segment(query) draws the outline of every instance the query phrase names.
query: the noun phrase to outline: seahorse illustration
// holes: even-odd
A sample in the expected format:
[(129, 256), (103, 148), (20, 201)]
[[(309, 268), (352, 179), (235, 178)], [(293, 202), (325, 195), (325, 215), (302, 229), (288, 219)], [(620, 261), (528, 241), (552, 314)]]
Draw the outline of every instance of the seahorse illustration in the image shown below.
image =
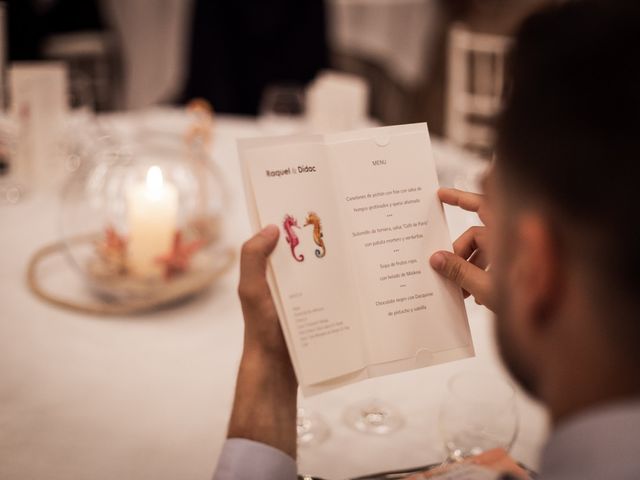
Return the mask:
[(289, 243), (292, 255), (296, 261), (301, 262), (304, 260), (304, 255), (301, 254), (297, 255), (294, 249), (299, 245), (300, 241), (293, 228), (299, 228), (297, 221), (292, 215), (286, 214), (283, 223), (283, 227), (285, 231), (286, 235), (286, 239), (287, 243)]
[(320, 219), (318, 215), (313, 212), (309, 212), (305, 221), (304, 226), (313, 225), (313, 235), (314, 241), (321, 249), (316, 249), (315, 254), (317, 258), (321, 258), (325, 256), (326, 252), (326, 247), (324, 243), (323, 236), (322, 227)]

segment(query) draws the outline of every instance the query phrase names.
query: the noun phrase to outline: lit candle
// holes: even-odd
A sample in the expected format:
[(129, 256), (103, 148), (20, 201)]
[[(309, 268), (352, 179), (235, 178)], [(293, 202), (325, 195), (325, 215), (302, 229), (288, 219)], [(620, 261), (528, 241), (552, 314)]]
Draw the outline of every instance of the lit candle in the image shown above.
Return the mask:
[(148, 169), (145, 182), (136, 185), (127, 192), (127, 203), (129, 232), (128, 253), (128, 265), (133, 274), (141, 276), (157, 276), (162, 274), (162, 268), (157, 261), (158, 257), (169, 252), (172, 247), (176, 226), (178, 203), (178, 193), (175, 187), (169, 183), (164, 181), (161, 169), (157, 166), (153, 166)]

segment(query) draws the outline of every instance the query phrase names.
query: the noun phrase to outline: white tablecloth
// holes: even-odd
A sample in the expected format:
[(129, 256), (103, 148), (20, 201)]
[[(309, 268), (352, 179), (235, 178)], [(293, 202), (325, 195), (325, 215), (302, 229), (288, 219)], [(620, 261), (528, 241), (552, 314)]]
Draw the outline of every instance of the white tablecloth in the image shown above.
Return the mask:
[[(55, 308), (36, 299), (27, 289), (24, 270), (31, 254), (42, 244), (57, 239), (58, 207), (54, 193), (35, 193), (16, 206), (0, 206), (0, 478), (4, 480), (57, 479), (109, 480), (117, 479), (200, 480), (210, 478), (225, 436), (242, 339), (242, 316), (236, 296), (237, 267), (208, 293), (180, 307), (145, 315), (116, 318), (90, 317)], [(300, 472), (336, 479), (378, 471), (420, 465), (442, 460), (443, 452), (437, 430), (437, 414), (447, 378), (456, 371), (478, 368), (500, 370), (491, 334), (492, 318), (485, 309), (467, 301), (477, 358), (369, 381), (305, 400), (302, 405), (323, 415), (331, 427), (331, 437), (321, 446), (300, 449)], [(226, 217), (227, 241), (238, 248), (250, 232), (245, 209), (234, 139), (261, 133), (253, 120), (224, 118), (219, 121), (215, 154), (230, 186), (233, 198)], [(387, 437), (371, 437), (352, 431), (340, 419), (345, 406), (374, 394), (398, 407), (407, 420), (405, 428)], [(545, 436), (546, 422), (542, 410), (519, 394), (520, 430), (513, 452), (516, 458), (536, 468), (538, 450)], [(478, 167), (460, 152), (437, 143), (433, 148), (446, 184), (466, 179), (461, 166)], [(472, 216), (446, 209), (454, 236), (476, 221)], [(58, 274), (44, 269), (46, 275)]]

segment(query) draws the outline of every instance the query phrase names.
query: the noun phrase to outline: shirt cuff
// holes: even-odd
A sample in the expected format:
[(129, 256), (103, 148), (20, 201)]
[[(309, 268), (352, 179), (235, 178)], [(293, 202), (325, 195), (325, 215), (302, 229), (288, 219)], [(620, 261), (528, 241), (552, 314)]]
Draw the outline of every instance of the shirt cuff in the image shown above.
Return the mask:
[(274, 479), (285, 480), (297, 480), (297, 469), (295, 461), (285, 453), (271, 446), (258, 442), (241, 438), (229, 438), (224, 444), (213, 479), (218, 480), (270, 480)]

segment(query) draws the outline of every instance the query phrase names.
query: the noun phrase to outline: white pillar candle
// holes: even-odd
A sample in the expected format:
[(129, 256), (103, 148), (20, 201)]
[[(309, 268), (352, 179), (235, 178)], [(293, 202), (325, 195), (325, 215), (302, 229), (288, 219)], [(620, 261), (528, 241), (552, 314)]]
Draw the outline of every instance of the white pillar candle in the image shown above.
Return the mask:
[(178, 206), (178, 193), (175, 187), (169, 183), (164, 181), (161, 169), (156, 166), (151, 166), (148, 171), (146, 177), (146, 182), (135, 185), (127, 192), (127, 201), (129, 236), (128, 247), (128, 265), (132, 274), (148, 277), (162, 274), (162, 266), (157, 260), (159, 256), (167, 254), (171, 250), (176, 230), (176, 225)]

